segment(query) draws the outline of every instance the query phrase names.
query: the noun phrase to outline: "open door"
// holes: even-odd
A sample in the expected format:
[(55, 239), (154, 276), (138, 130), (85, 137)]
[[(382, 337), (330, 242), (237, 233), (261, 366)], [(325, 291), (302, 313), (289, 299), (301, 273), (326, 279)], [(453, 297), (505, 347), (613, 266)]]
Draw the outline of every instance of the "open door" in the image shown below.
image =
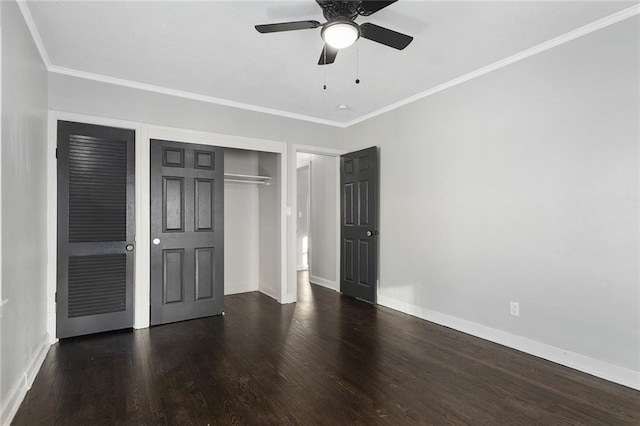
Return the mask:
[(135, 227), (134, 218), (134, 148), (135, 132), (130, 130), (78, 123), (58, 121), (57, 157), (58, 161), (57, 286), (56, 297), (57, 337), (62, 338), (133, 327), (133, 287)]
[(223, 225), (224, 207), (224, 157), (222, 148), (217, 147), (158, 140), (151, 140), (151, 324), (154, 325), (222, 314), (224, 307), (224, 229)]
[(378, 204), (378, 158), (377, 147), (371, 147), (363, 150), (346, 154), (341, 157), (340, 167), (341, 185), (341, 269), (340, 290), (343, 294), (361, 299), (371, 303), (377, 303), (377, 274), (378, 252), (377, 236)]

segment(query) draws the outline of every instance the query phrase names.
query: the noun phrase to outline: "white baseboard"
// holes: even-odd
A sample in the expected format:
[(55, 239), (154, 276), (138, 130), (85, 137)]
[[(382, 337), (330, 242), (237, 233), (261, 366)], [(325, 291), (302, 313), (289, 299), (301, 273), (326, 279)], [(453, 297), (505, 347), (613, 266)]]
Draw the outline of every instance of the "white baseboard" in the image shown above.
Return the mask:
[(431, 310), (378, 295), (378, 304), (422, 319), (441, 325), (496, 343), (584, 372), (603, 379), (635, 389), (640, 391), (640, 371), (618, 366), (577, 353), (489, 327)]
[(228, 295), (258, 291), (258, 283), (240, 284), (229, 284), (225, 283), (224, 294)]
[(285, 298), (279, 301), (282, 304), (288, 304), (295, 303), (298, 301), (291, 295), (286, 295)]
[(20, 405), (24, 399), (28, 391), (31, 387), (40, 369), (50, 347), (49, 338), (47, 333), (38, 346), (36, 352), (30, 361), (22, 375), (11, 388), (7, 395), (3, 397), (0, 403), (1, 410), (0, 413), (0, 425), (9, 425), (17, 412)]
[(337, 291), (337, 289), (336, 282), (323, 278), (311, 275), (309, 277), (309, 282), (310, 282), (317, 285), (328, 288), (332, 290)]
[(274, 299), (280, 303), (278, 291), (276, 289), (267, 287), (265, 286), (260, 286), (259, 291), (258, 289), (259, 292), (268, 296)]

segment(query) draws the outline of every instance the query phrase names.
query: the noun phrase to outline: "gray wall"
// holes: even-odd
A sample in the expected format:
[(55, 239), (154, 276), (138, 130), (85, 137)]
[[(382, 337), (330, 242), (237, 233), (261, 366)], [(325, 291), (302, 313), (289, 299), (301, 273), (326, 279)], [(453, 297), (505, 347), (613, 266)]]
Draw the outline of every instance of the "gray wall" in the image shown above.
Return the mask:
[(2, 1), (0, 5), (2, 33), (2, 142), (1, 146), (2, 192), (2, 298), (9, 300), (0, 310), (0, 406), (4, 410), (1, 414), (0, 423), (5, 424), (20, 396), (26, 390), (25, 383), (33, 380), (38, 357), (46, 343), (47, 329), (46, 325), (47, 207), (47, 162), (47, 73), (16, 3)]
[[(438, 312), (568, 350), (629, 369), (640, 370), (639, 242), (638, 176), (639, 172), (639, 18), (635, 17), (346, 129), (346, 147), (349, 151), (373, 145), (381, 146), (380, 294), (385, 302)], [(520, 317), (509, 316), (509, 301), (520, 302)]]
[(336, 158), (331, 156), (312, 154), (310, 165), (310, 199), (310, 215), (309, 228), (310, 248), (309, 275), (312, 282), (330, 287), (337, 290), (339, 285), (336, 281), (336, 243), (337, 221), (336, 210), (340, 208), (336, 201), (337, 178), (337, 171)]
[(147, 123), (179, 128), (271, 140), (328, 147), (341, 147), (343, 140), (343, 129), (335, 127), (309, 122), (182, 98), (51, 73), (49, 77), (49, 107), (53, 110)]

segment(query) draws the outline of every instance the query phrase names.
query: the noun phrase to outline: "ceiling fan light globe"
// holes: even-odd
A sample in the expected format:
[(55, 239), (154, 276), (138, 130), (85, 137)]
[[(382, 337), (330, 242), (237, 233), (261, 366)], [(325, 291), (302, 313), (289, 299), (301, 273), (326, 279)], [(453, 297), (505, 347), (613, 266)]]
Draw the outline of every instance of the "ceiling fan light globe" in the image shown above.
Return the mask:
[(351, 22), (338, 22), (324, 27), (321, 34), (324, 41), (330, 46), (336, 49), (342, 49), (350, 46), (356, 42), (360, 36), (360, 32), (358, 26)]

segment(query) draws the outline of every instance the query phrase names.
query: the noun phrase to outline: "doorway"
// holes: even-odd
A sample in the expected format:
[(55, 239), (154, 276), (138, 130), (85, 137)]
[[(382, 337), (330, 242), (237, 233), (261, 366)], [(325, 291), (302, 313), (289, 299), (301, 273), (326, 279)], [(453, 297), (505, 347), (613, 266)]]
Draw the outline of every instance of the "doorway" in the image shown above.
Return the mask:
[(339, 223), (338, 219), (339, 203), (338, 187), (339, 183), (339, 156), (307, 152), (296, 152), (296, 272), (307, 271), (310, 282), (339, 292), (339, 252), (338, 247)]

